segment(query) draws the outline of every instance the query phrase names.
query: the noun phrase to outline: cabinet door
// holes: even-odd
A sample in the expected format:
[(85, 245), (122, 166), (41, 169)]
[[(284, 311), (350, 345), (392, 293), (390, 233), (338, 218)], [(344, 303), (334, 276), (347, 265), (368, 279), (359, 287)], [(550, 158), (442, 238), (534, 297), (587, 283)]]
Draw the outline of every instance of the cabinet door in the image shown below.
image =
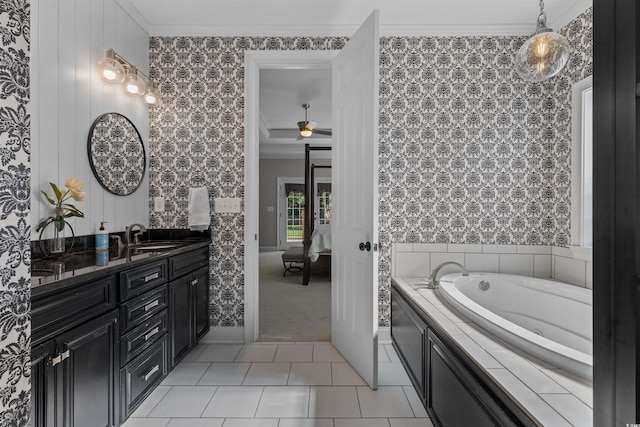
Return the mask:
[(59, 415), (56, 425), (67, 427), (101, 427), (117, 425), (117, 398), (119, 378), (119, 342), (118, 311), (114, 310), (55, 338), (56, 350), (63, 356), (63, 360), (55, 366), (57, 379), (62, 385), (62, 399), (57, 399), (62, 402), (57, 409)]
[(33, 347), (31, 353), (31, 425), (34, 427), (40, 427), (53, 426), (55, 415), (54, 409), (55, 405), (55, 384), (53, 374), (53, 370), (49, 366), (50, 359), (53, 354), (53, 340)]
[(424, 405), (425, 397), (425, 374), (424, 370), (425, 362), (425, 348), (427, 325), (418, 317), (410, 306), (404, 302), (402, 298), (396, 291), (392, 289), (391, 296), (391, 334), (394, 347), (397, 351)]
[(204, 335), (210, 330), (209, 317), (209, 280), (208, 267), (205, 268), (200, 269), (195, 273), (193, 289), (194, 289), (193, 296), (194, 300), (193, 302), (195, 310), (194, 317), (195, 335), (192, 344), (193, 345)]
[(193, 331), (192, 320), (192, 301), (191, 292), (193, 276), (186, 276), (169, 283), (169, 302), (170, 332), (171, 342), (170, 349), (171, 353), (170, 358), (172, 368), (186, 353), (191, 347)]

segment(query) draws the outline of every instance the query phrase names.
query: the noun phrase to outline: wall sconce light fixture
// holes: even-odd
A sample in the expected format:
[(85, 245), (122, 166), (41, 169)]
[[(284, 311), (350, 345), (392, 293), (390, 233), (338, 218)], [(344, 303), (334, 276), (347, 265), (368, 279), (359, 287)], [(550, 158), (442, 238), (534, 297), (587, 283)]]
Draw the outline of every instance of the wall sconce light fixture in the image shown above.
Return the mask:
[(160, 105), (160, 99), (155, 88), (147, 75), (143, 73), (136, 67), (111, 49), (107, 49), (105, 57), (98, 63), (98, 71), (101, 79), (107, 83), (116, 84), (122, 84), (126, 94), (134, 96), (142, 96), (145, 103), (149, 105)]

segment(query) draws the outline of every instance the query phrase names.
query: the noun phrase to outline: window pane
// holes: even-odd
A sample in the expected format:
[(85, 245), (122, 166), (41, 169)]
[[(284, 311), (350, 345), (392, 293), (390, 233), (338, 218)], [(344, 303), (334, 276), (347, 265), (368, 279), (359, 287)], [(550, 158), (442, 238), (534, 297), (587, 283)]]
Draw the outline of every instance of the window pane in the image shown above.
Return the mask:
[(593, 131), (592, 126), (593, 121), (592, 104), (592, 87), (583, 92), (582, 143), (582, 169), (583, 173), (582, 180), (582, 209), (583, 215), (582, 222), (583, 228), (582, 232), (583, 236), (583, 246), (592, 247), (593, 243), (592, 228), (593, 214), (592, 166), (593, 162), (592, 151), (593, 153), (592, 140)]

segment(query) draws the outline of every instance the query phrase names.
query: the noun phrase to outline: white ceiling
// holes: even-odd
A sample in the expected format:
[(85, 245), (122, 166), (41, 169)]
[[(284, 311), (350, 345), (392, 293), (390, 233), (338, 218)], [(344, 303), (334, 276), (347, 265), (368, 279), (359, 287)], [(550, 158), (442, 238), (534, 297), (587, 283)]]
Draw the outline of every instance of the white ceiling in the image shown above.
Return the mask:
[[(527, 35), (534, 31), (540, 4), (535, 0), (115, 0), (151, 35), (218, 35), (223, 36), (242, 35), (246, 36), (257, 35), (265, 36), (276, 35), (352, 35), (373, 9), (380, 9), (380, 26), (382, 35)], [(545, 8), (551, 28), (559, 29), (592, 4), (592, 0), (545, 0)]]
[[(297, 141), (297, 122), (304, 120), (304, 111), (302, 104), (309, 104), (308, 119), (318, 122), (318, 129), (331, 129), (331, 69), (311, 69), (307, 70), (295, 69), (262, 69), (260, 73), (259, 112), (260, 116), (260, 158), (304, 158), (304, 143), (327, 145), (331, 143), (331, 138), (315, 135), (302, 141)], [(291, 129), (293, 132), (283, 132), (278, 129)]]

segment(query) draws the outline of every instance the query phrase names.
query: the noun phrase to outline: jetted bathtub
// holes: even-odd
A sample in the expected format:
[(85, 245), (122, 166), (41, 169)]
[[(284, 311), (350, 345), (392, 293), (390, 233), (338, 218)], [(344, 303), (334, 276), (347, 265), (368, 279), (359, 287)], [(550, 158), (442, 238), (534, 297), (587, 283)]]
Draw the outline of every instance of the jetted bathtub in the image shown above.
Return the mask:
[(438, 293), (449, 303), (467, 317), (493, 334), (531, 354), (553, 365), (588, 379), (592, 379), (593, 358), (592, 353), (592, 290), (555, 281), (512, 275), (492, 273), (470, 273), (468, 277), (458, 274), (444, 275), (439, 282)]

